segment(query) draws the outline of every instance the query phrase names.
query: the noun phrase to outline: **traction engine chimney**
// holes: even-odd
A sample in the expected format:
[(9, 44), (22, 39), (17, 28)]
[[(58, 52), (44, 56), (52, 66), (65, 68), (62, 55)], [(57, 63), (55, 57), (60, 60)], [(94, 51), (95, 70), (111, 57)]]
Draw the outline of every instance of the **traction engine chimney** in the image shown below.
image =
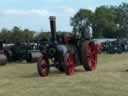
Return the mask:
[(51, 30), (52, 42), (55, 42), (56, 38), (56, 17), (55, 16), (51, 16), (49, 17), (50, 21), (50, 26)]

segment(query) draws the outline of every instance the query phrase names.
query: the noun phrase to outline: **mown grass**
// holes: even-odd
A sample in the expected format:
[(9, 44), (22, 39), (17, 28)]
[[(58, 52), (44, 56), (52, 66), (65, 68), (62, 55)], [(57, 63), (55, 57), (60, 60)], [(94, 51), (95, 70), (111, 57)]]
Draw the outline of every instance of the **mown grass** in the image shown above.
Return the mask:
[(9, 64), (5, 66), (0, 66), (0, 96), (128, 96), (128, 54), (124, 54), (118, 55), (119, 54), (113, 55), (109, 55), (101, 54), (99, 57), (99, 61), (96, 72), (85, 72), (82, 66), (77, 67), (76, 69), (76, 73), (75, 75), (70, 77), (65, 75), (64, 73), (60, 73), (57, 69), (52, 68), (48, 77), (44, 78), (39, 77), (37, 73), (36, 64)]

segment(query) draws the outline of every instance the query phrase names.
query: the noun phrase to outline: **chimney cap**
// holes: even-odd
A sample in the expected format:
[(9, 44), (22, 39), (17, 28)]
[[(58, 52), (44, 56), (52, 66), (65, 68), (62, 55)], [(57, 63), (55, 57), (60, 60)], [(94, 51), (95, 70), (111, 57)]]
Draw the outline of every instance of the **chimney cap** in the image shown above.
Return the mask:
[(50, 16), (49, 19), (52, 20), (56, 20), (56, 16)]

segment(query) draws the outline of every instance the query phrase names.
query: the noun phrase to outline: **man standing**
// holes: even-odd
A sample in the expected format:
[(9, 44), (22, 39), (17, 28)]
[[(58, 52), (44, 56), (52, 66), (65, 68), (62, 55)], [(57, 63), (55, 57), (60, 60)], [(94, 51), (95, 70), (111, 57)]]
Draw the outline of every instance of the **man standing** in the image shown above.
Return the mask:
[(91, 26), (89, 22), (85, 22), (87, 23), (83, 26), (82, 33), (82, 38), (86, 40), (90, 40), (93, 36), (93, 31)]

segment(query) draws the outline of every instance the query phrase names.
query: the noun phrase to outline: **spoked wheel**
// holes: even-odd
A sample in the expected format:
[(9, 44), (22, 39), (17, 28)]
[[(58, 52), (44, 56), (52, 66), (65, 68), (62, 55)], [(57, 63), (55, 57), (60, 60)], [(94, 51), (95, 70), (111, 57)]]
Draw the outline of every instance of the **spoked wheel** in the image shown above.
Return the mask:
[(75, 69), (75, 58), (74, 54), (73, 54), (70, 52), (66, 53), (66, 54), (64, 58), (64, 69), (66, 74), (69, 75), (74, 75)]
[(49, 70), (49, 65), (48, 58), (45, 56), (41, 56), (39, 59), (38, 64), (37, 62), (37, 67), (39, 75), (42, 77), (48, 76)]
[(95, 42), (90, 41), (92, 42), (88, 41), (84, 41), (82, 45), (82, 61), (84, 69), (88, 71), (92, 71), (96, 69), (97, 61), (97, 48), (94, 43)]

